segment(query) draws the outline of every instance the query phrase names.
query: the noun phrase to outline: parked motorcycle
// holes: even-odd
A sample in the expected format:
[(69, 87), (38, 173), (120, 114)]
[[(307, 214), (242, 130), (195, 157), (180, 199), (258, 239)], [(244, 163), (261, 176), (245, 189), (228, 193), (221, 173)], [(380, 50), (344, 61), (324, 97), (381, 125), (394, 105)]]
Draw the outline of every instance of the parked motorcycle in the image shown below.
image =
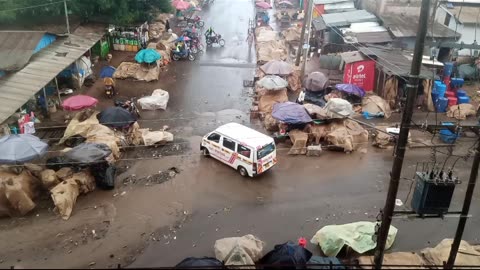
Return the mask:
[(186, 49), (182, 51), (172, 50), (172, 58), (174, 61), (178, 61), (181, 59), (187, 59), (191, 61), (194, 61), (196, 58), (194, 54), (193, 53), (192, 54), (190, 49)]
[(207, 36), (206, 39), (207, 46), (212, 46), (214, 44), (218, 44), (222, 47), (226, 46), (225, 45), (225, 41), (222, 37), (221, 35), (216, 35), (214, 36)]
[(138, 118), (140, 118), (140, 113), (137, 106), (136, 105), (134, 97), (129, 99), (120, 99), (114, 100), (114, 105), (117, 107), (121, 107), (125, 109)]
[(205, 24), (203, 20), (198, 16), (193, 17), (195, 18), (186, 18), (187, 26), (191, 27), (191, 26), (195, 25), (196, 28), (203, 28), (204, 24)]
[(114, 87), (111, 85), (105, 85), (104, 87), (104, 91), (107, 98), (111, 99), (114, 95)]
[(189, 46), (191, 50), (192, 53), (195, 54), (203, 53), (204, 47), (199, 38), (198, 37), (196, 38), (192, 38), (190, 42), (189, 41)]

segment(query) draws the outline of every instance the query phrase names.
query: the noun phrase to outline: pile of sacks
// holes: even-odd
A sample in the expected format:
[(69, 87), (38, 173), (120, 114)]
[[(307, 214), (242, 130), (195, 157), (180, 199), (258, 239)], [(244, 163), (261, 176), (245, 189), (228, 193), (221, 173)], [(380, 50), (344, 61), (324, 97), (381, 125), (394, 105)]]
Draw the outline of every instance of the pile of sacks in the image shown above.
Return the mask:
[(127, 62), (122, 62), (118, 67), (113, 75), (113, 78), (118, 79), (123, 79), (132, 78), (140, 81), (144, 81), (148, 82), (153, 81), (158, 79), (160, 72), (160, 65), (159, 63), (152, 65), (146, 65), (137, 63)]
[(255, 30), (256, 40), (257, 63), (265, 63), (271, 60), (286, 60), (288, 55), (287, 48), (284, 41), (278, 40), (278, 32), (274, 31), (271, 27), (267, 26), (268, 27), (259, 27)]
[[(13, 171), (8, 167), (0, 168), (0, 217), (9, 217), (22, 216), (28, 213), (36, 207), (36, 203), (34, 201), (39, 195), (41, 191), (41, 185), (39, 180), (33, 173), (27, 169), (23, 169), (19, 174)], [(36, 175), (38, 171), (37, 166), (31, 165), (34, 169)]]
[(91, 192), (95, 189), (95, 179), (89, 171), (87, 170), (75, 172), (69, 167), (64, 167), (57, 171), (48, 169), (41, 172), (40, 177), (42, 184), (45, 189), (49, 190), (56, 209), (64, 220), (68, 220), (71, 215), (78, 196), (84, 194)]

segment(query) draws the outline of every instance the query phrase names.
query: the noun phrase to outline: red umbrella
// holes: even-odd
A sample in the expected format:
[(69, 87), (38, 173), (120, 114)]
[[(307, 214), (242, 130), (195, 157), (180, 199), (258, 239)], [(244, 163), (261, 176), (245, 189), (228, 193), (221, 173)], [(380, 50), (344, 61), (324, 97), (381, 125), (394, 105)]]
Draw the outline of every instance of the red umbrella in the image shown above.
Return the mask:
[(77, 95), (66, 99), (63, 101), (62, 106), (65, 110), (71, 110), (69, 111), (80, 110), (86, 108), (92, 107), (98, 103), (98, 100), (90, 96), (82, 95)]
[(256, 2), (256, 6), (260, 8), (267, 9), (273, 8), (272, 7), (269, 3), (265, 2)]
[(189, 8), (190, 7), (190, 3), (180, 0), (178, 1), (174, 1), (172, 4), (175, 9), (180, 10), (185, 10)]

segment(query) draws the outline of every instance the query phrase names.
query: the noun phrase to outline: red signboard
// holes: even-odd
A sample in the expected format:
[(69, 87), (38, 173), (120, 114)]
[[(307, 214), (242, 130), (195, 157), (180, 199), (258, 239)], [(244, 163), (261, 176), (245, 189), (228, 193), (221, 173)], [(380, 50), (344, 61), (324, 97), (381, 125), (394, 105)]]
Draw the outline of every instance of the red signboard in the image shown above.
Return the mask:
[(361, 61), (357, 62), (349, 63), (345, 65), (344, 76), (344, 80), (343, 78), (344, 83), (353, 84), (363, 88), (366, 91), (374, 91), (375, 71), (375, 62), (372, 60), (367, 60), (365, 61)]

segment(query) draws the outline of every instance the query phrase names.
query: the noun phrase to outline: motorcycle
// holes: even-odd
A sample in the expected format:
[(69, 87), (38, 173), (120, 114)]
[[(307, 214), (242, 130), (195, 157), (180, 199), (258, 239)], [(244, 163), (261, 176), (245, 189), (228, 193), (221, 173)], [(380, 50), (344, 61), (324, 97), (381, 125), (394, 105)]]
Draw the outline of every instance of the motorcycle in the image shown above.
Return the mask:
[(191, 27), (191, 26), (195, 25), (196, 28), (203, 28), (204, 24), (205, 24), (203, 20), (198, 16), (193, 17), (195, 18), (186, 18), (187, 26)]
[(217, 35), (213, 36), (206, 36), (206, 40), (207, 46), (211, 46), (216, 43), (217, 44), (218, 44), (222, 47), (226, 46), (225, 45), (225, 40), (221, 38), (223, 37), (220, 35)]
[(132, 99), (119, 99), (114, 101), (114, 105), (117, 107), (121, 107), (125, 109), (138, 118), (140, 118), (140, 113), (136, 105), (134, 98), (130, 98)]
[(111, 85), (105, 85), (104, 90), (106, 97), (110, 99), (114, 96), (114, 87)]
[(204, 47), (199, 38), (198, 37), (196, 38), (192, 38), (189, 45), (190, 48), (192, 53), (194, 54), (203, 53)]
[(172, 50), (172, 58), (174, 61), (178, 61), (181, 59), (189, 59), (187, 60), (193, 61), (195, 60), (195, 56), (191, 51), (190, 49), (186, 49), (182, 51)]

